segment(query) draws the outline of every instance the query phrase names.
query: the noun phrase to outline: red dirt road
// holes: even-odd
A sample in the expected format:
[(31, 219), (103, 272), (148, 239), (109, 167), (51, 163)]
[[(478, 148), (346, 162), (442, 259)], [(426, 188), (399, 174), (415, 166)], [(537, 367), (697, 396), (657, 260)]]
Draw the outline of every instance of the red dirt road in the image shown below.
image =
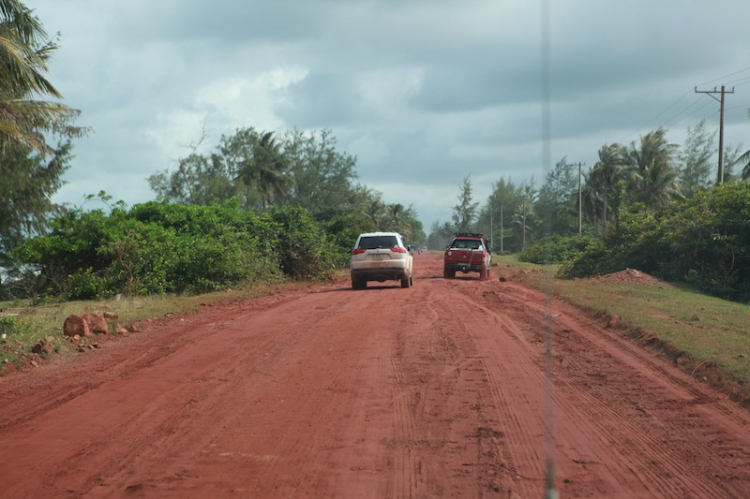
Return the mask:
[(0, 378), (0, 497), (243, 497), (428, 498), (436, 497), (543, 498), (546, 463), (545, 416), (545, 313), (554, 318), (554, 452), (560, 497), (687, 498), (750, 497), (750, 413), (659, 359), (622, 339), (574, 309), (555, 301), (548, 310), (544, 294), (511, 281), (480, 281), (474, 275), (444, 281), (438, 254), (415, 255), (415, 287), (402, 290), (395, 281), (352, 292), (348, 281), (205, 310), (168, 326), (156, 326), (71, 360)]

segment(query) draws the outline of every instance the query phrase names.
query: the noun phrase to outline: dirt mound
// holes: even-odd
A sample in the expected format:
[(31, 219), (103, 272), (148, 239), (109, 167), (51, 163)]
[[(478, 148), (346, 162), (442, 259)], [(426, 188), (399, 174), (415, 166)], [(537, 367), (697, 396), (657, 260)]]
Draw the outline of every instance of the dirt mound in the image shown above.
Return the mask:
[(652, 286), (661, 284), (661, 281), (643, 272), (629, 268), (622, 271), (605, 275), (589, 278), (589, 280), (600, 282), (613, 282), (627, 284), (638, 284), (646, 286)]

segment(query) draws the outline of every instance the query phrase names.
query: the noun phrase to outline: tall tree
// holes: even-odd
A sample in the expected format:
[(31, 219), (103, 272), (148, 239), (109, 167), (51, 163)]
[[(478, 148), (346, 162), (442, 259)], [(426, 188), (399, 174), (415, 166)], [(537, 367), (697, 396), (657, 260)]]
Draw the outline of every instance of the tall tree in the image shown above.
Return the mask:
[(502, 178), (495, 183), (486, 205), (481, 210), (478, 218), (477, 225), (483, 233), (488, 234), (494, 246), (498, 251), (513, 250), (520, 250), (521, 244), (521, 235), (517, 227), (511, 223), (518, 207), (522, 206), (523, 190), (521, 186), (517, 186), (509, 179)]
[(662, 127), (641, 137), (639, 143), (631, 143), (627, 157), (631, 175), (628, 187), (631, 200), (644, 203), (647, 209), (654, 210), (665, 205), (671, 200), (680, 196), (678, 172), (673, 163), (677, 150), (677, 146), (668, 142), (666, 138), (666, 132)]
[(533, 237), (532, 233), (536, 228), (538, 222), (535, 211), (535, 204), (537, 200), (537, 192), (533, 187), (533, 177), (531, 182), (525, 183), (522, 188), (522, 196), (520, 205), (517, 208), (513, 220), (513, 224), (517, 226), (521, 235), (521, 250), (525, 249), (528, 243)]
[[(727, 184), (750, 179), (750, 151), (741, 154), (742, 145), (735, 146), (731, 145), (725, 145), (724, 156), (724, 176), (723, 183)], [(734, 174), (734, 168), (739, 165), (742, 169), (739, 174)]]
[(288, 196), (288, 190), (293, 181), (289, 174), (287, 160), (284, 156), (281, 144), (276, 142), (273, 132), (258, 133), (253, 127), (238, 129), (233, 136), (222, 136), (218, 149), (230, 172), (234, 173), (233, 181), (240, 181), (260, 194), (261, 202), (259, 208), (265, 208), (273, 204), (283, 204)]
[[(742, 168), (741, 175), (741, 179), (746, 180), (750, 179), (750, 150), (748, 150), (736, 158), (735, 163), (739, 164)], [(750, 116), (750, 109), (748, 109), (748, 116)]]
[(584, 194), (587, 201), (584, 205), (584, 212), (588, 212), (592, 220), (599, 217), (595, 214), (592, 219), (591, 215), (599, 212), (599, 205), (601, 205), (601, 218), (602, 228), (606, 233), (606, 226), (610, 216), (609, 211), (611, 198), (619, 181), (623, 179), (624, 173), (623, 169), (626, 163), (626, 151), (620, 144), (605, 144), (598, 152), (598, 161), (593, 167), (587, 178)]
[(50, 156), (45, 157), (39, 154), (31, 153), (28, 147), (19, 143), (6, 145), (0, 152), (0, 199), (4, 200), (0, 204), (0, 266), (7, 268), (11, 263), (9, 253), (29, 236), (45, 231), (48, 216), (61, 210), (49, 199), (62, 185), (62, 176), (69, 166), (72, 147), (69, 141), (58, 146)]
[[(235, 180), (236, 173), (235, 168), (219, 149), (215, 152), (206, 156), (197, 152), (208, 136), (204, 129), (199, 139), (188, 146), (190, 153), (185, 157), (177, 160), (177, 168), (171, 172), (169, 168), (148, 177), (148, 182), (151, 188), (159, 198), (176, 202), (206, 206), (227, 201), (233, 198), (237, 198), (244, 209), (251, 210), (260, 206), (262, 201), (259, 193), (242, 182)], [(227, 137), (222, 137), (222, 141), (228, 141)]]
[(260, 201), (258, 196), (253, 196), (243, 183), (235, 183), (232, 179), (232, 175), (222, 157), (216, 154), (206, 156), (193, 152), (186, 157), (178, 160), (177, 168), (171, 172), (167, 170), (151, 175), (148, 179), (151, 189), (161, 198), (179, 202), (205, 206), (226, 201), (234, 197), (240, 198), (242, 206), (248, 206), (247, 200), (250, 200), (249, 206), (252, 207), (255, 203)]
[[(71, 138), (85, 134), (86, 129), (74, 126), (73, 122), (80, 113), (58, 102), (49, 102), (41, 99), (47, 98), (62, 99), (61, 95), (46, 77), (48, 61), (58, 45), (49, 39), (39, 20), (22, 2), (15, 0), (0, 0), (0, 200), (0, 266), (6, 267), (11, 264), (7, 255), (22, 239), (45, 229), (48, 215), (59, 209), (49, 199), (63, 184), (61, 178), (71, 158)], [(59, 141), (56, 147), (47, 143), (52, 139)]]
[(449, 244), (457, 230), (450, 222), (441, 223), (440, 221), (434, 221), (431, 227), (429, 236), (427, 238), (427, 244), (430, 249), (444, 249)]
[(712, 176), (714, 165), (712, 161), (716, 154), (714, 143), (715, 132), (710, 135), (705, 129), (705, 121), (701, 121), (696, 127), (688, 127), (686, 141), (679, 155), (681, 166), (679, 173), (680, 186), (685, 197), (690, 198), (696, 193), (709, 187), (712, 183)]
[[(276, 199), (283, 204), (287, 197), (287, 188), (294, 182), (287, 170), (289, 163), (281, 149), (281, 144), (277, 142), (272, 132), (265, 132), (260, 138), (254, 150), (252, 167), (249, 172), (257, 181), (263, 201), (264, 208), (272, 205)], [(239, 172), (247, 179), (247, 172)]]
[(288, 203), (302, 206), (313, 214), (347, 204), (351, 198), (353, 183), (357, 176), (355, 169), (356, 165), (356, 158), (336, 150), (336, 140), (330, 130), (314, 131), (306, 133), (296, 129), (284, 134), (283, 149), (289, 165), (289, 174), (293, 181), (288, 198)]
[(58, 45), (49, 39), (39, 19), (19, 0), (0, 0), (0, 148), (15, 143), (44, 154), (53, 153), (53, 148), (47, 145), (45, 137), (50, 133), (72, 137), (85, 133), (84, 129), (72, 125), (79, 112), (60, 103), (40, 100), (39, 97), (63, 98), (60, 93), (45, 76), (49, 59)]
[(576, 233), (577, 215), (577, 190), (578, 182), (577, 175), (574, 171), (575, 165), (567, 163), (566, 158), (562, 158), (547, 174), (544, 183), (539, 191), (536, 206), (537, 213), (544, 217), (547, 223), (546, 229), (549, 233), (566, 235)]
[(191, 153), (178, 161), (178, 167), (175, 171), (166, 170), (148, 177), (152, 190), (163, 198), (199, 204), (222, 202), (231, 197), (239, 197), (242, 205), (247, 209), (262, 209), (273, 204), (289, 204), (301, 206), (316, 216), (329, 217), (332, 210), (358, 205), (362, 194), (352, 182), (356, 177), (356, 158), (339, 152), (335, 148), (336, 140), (328, 130), (305, 133), (295, 129), (285, 134), (279, 141), (272, 132), (260, 133), (251, 127), (238, 129), (232, 136), (222, 136), (215, 152), (205, 157), (196, 151), (206, 134), (196, 143), (190, 145)]
[(480, 203), (473, 202), (472, 193), (472, 187), (469, 174), (463, 179), (463, 183), (460, 187), (461, 191), (458, 197), (459, 204), (453, 207), (453, 213), (452, 217), (453, 223), (457, 232), (469, 232), (473, 229), (473, 225), (477, 215), (477, 210)]

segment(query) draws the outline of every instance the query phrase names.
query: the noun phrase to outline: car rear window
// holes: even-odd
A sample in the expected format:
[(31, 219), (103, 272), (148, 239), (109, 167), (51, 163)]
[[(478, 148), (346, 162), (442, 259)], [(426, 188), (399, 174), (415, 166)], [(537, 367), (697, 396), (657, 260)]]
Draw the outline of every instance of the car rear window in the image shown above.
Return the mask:
[(481, 241), (477, 240), (466, 240), (462, 239), (460, 240), (454, 240), (451, 246), (453, 248), (466, 249), (470, 249), (477, 250), (481, 245)]
[(358, 248), (367, 250), (371, 249), (386, 248), (392, 248), (398, 245), (396, 236), (365, 236), (360, 239)]

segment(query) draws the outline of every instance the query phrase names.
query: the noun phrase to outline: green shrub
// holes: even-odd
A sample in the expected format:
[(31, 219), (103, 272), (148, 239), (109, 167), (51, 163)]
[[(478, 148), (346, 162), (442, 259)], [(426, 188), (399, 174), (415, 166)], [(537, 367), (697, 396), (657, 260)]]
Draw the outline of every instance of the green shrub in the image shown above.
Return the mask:
[(519, 255), (519, 260), (526, 262), (540, 264), (558, 264), (576, 259), (591, 247), (600, 247), (602, 244), (600, 240), (590, 235), (570, 236), (556, 235), (547, 236), (530, 246)]
[(242, 210), (235, 199), (225, 203), (208, 206), (151, 202), (136, 206), (127, 211), (119, 205), (107, 216), (102, 211), (83, 212), (76, 210), (57, 218), (49, 235), (30, 239), (15, 252), (17, 260), (39, 277), (36, 292), (48, 296), (64, 296), (69, 299), (93, 299), (113, 296), (119, 293), (134, 295), (214, 291), (246, 282), (269, 281), (287, 276), (294, 279), (325, 279), (331, 276), (337, 260), (336, 246), (330, 243), (325, 232), (304, 209), (296, 207), (273, 208), (260, 215)]
[(603, 239), (601, 247), (592, 246), (562, 266), (559, 274), (564, 277), (579, 277), (602, 274), (632, 268), (669, 281), (689, 283), (704, 292), (724, 298), (742, 301), (750, 300), (750, 182), (743, 181), (736, 184), (728, 184), (700, 192), (688, 200), (674, 201), (657, 212), (650, 212), (642, 206), (634, 205), (621, 214)]
[(17, 317), (13, 316), (0, 316), (0, 334), (5, 334), (9, 336), (15, 334), (20, 330), (20, 323)]
[(330, 279), (335, 268), (336, 254), (335, 247), (329, 242), (326, 234), (310, 216), (306, 210), (300, 207), (284, 207), (283, 209), (273, 208), (268, 211), (267, 215), (279, 228), (276, 250), (280, 258), (280, 267), (284, 274), (294, 279)]
[(65, 292), (66, 299), (71, 300), (89, 300), (109, 297), (115, 295), (109, 288), (105, 279), (95, 274), (93, 269), (89, 267), (70, 276), (67, 280), (67, 284)]

